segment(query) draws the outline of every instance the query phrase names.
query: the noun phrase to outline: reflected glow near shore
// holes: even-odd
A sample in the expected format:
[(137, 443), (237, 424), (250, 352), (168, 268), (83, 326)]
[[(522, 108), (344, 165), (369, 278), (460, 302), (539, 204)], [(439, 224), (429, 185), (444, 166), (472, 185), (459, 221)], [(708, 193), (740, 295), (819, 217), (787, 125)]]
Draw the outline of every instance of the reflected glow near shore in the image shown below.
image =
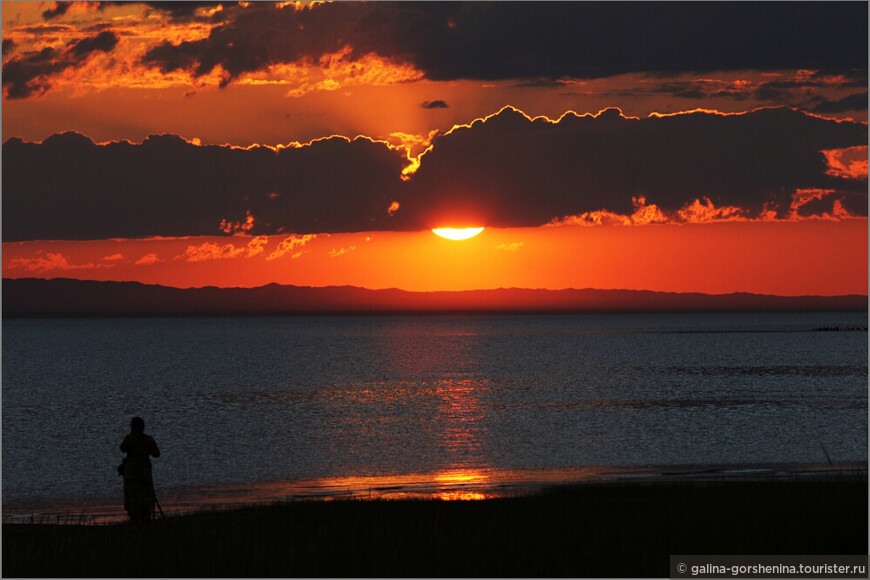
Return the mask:
[[(266, 505), (288, 501), (358, 499), (410, 499), (475, 500), (525, 495), (553, 485), (596, 484), (611, 482), (659, 482), (724, 481), (820, 478), (842, 477), (844, 473), (867, 474), (867, 462), (852, 462), (840, 464), (779, 464), (666, 466), (645, 468), (587, 467), (578, 468), (513, 470), (448, 470), (425, 474), (337, 477), (302, 480), (265, 482), (252, 485), (226, 486), (158, 491), (160, 503), (168, 517), (213, 508), (231, 508), (255, 505)], [(33, 510), (4, 509), (3, 523), (99, 524), (125, 521), (127, 517), (122, 506), (94, 502), (65, 506), (52, 505), (50, 510), (34, 506)]]

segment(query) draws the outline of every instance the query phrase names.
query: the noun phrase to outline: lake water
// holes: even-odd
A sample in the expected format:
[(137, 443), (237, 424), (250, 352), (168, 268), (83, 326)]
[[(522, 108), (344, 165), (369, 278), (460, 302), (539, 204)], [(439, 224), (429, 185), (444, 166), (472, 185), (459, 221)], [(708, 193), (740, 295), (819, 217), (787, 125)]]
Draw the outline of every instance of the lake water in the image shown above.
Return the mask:
[(868, 342), (867, 331), (818, 332), (820, 327), (867, 327), (867, 313), (653, 314), (56, 319), (4, 320), (2, 328), (2, 476), (4, 513), (96, 506), (117, 510), (120, 504), (119, 445), (133, 415), (142, 415), (164, 454), (155, 461), (155, 481), (164, 503), (192, 505), (206, 498), (264, 498), (370, 487), (414, 489), (525, 479), (569, 479), (611, 471), (653, 466), (732, 465), (783, 463), (867, 462)]

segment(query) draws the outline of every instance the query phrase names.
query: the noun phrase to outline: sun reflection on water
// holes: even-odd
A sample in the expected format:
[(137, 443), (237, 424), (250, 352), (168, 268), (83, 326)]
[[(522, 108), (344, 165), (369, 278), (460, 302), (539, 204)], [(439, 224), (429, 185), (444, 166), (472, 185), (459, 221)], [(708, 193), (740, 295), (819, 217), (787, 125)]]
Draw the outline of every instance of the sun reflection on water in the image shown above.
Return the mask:
[(492, 497), (481, 492), (465, 491), (453, 491), (449, 492), (441, 492), (438, 496), (439, 499), (447, 501), (470, 501), (483, 500)]
[(483, 381), (470, 379), (442, 381), (435, 390), (440, 400), (439, 410), (443, 425), (439, 434), (444, 448), (449, 452), (450, 462), (446, 467), (449, 469), (485, 465), (486, 462), (481, 453), (481, 439), (484, 432), (483, 420), (485, 413), (478, 399), (478, 390), (483, 387)]
[(426, 409), (425, 420), (421, 420), (416, 436), (420, 439), (420, 446), (432, 454), (427, 457), (434, 468), (449, 472), (458, 470), (487, 468), (490, 463), (484, 451), (488, 428), (486, 408), (481, 399), (490, 387), (481, 359), (484, 355), (475, 337), (482, 331), (478, 320), (446, 318), (425, 333), (412, 321), (404, 319), (396, 322), (392, 332), (383, 337), (381, 354), (390, 374), (398, 379), (414, 377), (406, 386), (408, 393), (419, 398), (421, 409)]

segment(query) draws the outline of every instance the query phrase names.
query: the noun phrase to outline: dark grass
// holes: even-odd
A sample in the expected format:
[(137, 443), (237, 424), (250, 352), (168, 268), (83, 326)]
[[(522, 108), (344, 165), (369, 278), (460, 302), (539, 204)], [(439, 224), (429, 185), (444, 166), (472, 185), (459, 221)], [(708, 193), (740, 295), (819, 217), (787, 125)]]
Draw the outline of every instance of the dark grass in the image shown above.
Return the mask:
[(300, 502), (172, 517), (140, 529), (127, 525), (85, 526), (39, 526), (15, 524), (3, 526), (3, 577), (125, 577), (323, 577), (457, 577), (495, 576), (504, 577), (668, 577), (670, 554), (867, 554), (868, 541), (867, 475), (822, 480), (786, 481), (738, 481), (716, 483), (600, 484), (558, 488), (535, 496), (461, 502), (429, 500)]

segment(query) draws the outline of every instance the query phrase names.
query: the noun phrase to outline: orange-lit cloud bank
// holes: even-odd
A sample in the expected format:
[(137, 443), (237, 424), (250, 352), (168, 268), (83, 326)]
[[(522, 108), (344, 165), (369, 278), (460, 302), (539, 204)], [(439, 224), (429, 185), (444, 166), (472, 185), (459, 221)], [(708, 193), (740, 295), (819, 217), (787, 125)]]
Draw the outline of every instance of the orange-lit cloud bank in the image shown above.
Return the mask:
[[(128, 280), (183, 286), (254, 286), (274, 282), (317, 286), (336, 284), (421, 290), (511, 287), (585, 287), (717, 292), (747, 291), (795, 295), (867, 292), (867, 180), (866, 4), (761, 4), (748, 11), (717, 4), (482, 3), (201, 3), (24, 2), (3, 4), (3, 275)], [(438, 239), (430, 229), (485, 227), (470, 240)], [(645, 59), (624, 52), (641, 35), (645, 40)], [(771, 30), (768, 39), (743, 34), (747, 28)], [(774, 26), (787, 9), (790, 27)]]

